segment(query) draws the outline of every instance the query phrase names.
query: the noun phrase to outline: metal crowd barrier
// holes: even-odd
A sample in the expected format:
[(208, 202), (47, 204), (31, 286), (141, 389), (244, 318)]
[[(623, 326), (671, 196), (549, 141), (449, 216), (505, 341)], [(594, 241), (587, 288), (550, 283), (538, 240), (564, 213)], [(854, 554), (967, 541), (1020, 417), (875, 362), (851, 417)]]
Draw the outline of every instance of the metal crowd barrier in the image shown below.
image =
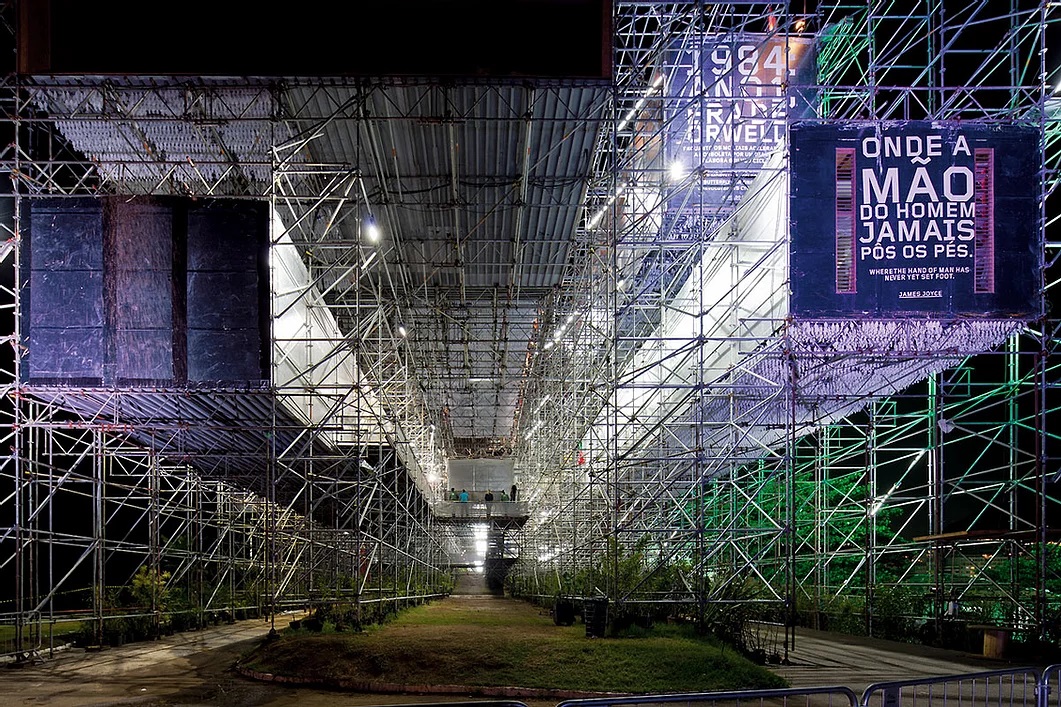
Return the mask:
[[(603, 697), (562, 701), (555, 707), (653, 707), (657, 705), (717, 706), (721, 705), (771, 707), (1061, 707), (1061, 663), (1042, 669), (1022, 668), (874, 683), (867, 687), (860, 699), (852, 690), (844, 686), (732, 691), (654, 695)], [(514, 701), (467, 701), (412, 705), (393, 705), (387, 707), (526, 707), (525, 703)]]
[(1040, 684), (1040, 689), (1038, 703), (1037, 707), (1061, 707), (1061, 664), (1054, 664), (1044, 668)]
[[(860, 699), (852, 690), (844, 686), (731, 691), (658, 695), (622, 696), (567, 700), (559, 703), (556, 707), (649, 707), (678, 704), (686, 705), (786, 707), (1061, 707), (1061, 664), (1054, 664), (1040, 671), (1034, 668), (1023, 668), (875, 683), (867, 687)], [(409, 705), (391, 705), (386, 707), (528, 707), (521, 701), (464, 701)]]
[(1016, 669), (979, 672), (966, 674), (875, 683), (867, 687), (860, 702), (860, 707), (942, 707), (952, 705), (963, 707), (1046, 707), (1039, 700), (1042, 686), (1040, 672), (1034, 668), (1018, 668)]
[(510, 700), (498, 700), (494, 701), (484, 700), (477, 700), (475, 701), (427, 702), (415, 703), (378, 705), (374, 707), (528, 707), (525, 702)]
[(614, 707), (640, 705), (648, 706), (679, 703), (686, 705), (757, 705), (764, 707), (858, 707), (858, 696), (847, 687), (789, 688), (717, 692), (594, 698), (570, 700), (559, 703), (556, 707)]
[(6, 656), (19, 657), (25, 654), (33, 653), (41, 649), (40, 621), (41, 617), (39, 612), (28, 612), (21, 615), (23, 632), (23, 643), (20, 650), (16, 650), (16, 625), (20, 616), (16, 613), (8, 613), (0, 614), (0, 656)]

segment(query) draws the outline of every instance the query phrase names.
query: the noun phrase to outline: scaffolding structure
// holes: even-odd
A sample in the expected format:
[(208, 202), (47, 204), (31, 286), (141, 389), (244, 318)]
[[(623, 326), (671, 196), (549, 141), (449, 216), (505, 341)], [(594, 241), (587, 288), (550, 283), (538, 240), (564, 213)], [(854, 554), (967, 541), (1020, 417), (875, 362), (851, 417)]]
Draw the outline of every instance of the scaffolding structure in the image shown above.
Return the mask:
[[(519, 438), (522, 476), (536, 480), (517, 585), (526, 595), (608, 596), (619, 616), (677, 613), (708, 623), (725, 620), (723, 609), (745, 606), (759, 619), (938, 641), (959, 622), (1013, 626), (1027, 639), (1057, 638), (1056, 459), (1047, 422), (1056, 413), (1052, 389), (1056, 323), (1050, 319), (891, 318), (809, 321), (791, 315), (788, 129), (798, 119), (835, 127), (920, 120), (1032, 127), (1043, 149), (1038, 181), (1040, 270), (1041, 312), (1048, 312), (1055, 247), (1048, 237), (1047, 207), (1056, 183), (1056, 124), (1045, 38), (1057, 17), (1047, 4), (918, 2), (914, 8), (886, 3), (728, 3), (724, 4), (616, 2), (614, 8), (616, 78), (611, 124), (600, 140), (577, 255), (569, 261), (568, 286), (549, 301)], [(685, 130), (690, 114), (702, 121), (694, 138)]]
[[(343, 122), (363, 128), (362, 93), (347, 86), (290, 89), (283, 105), (294, 117), (280, 121), (276, 85), (243, 81), (218, 86), (194, 80), (120, 81), (8, 77), (6, 113), (13, 138), (3, 156), (11, 211), (5, 256), (15, 264), (10, 296), (12, 360), (7, 362), (3, 566), (10, 593), (3, 620), (16, 628), (5, 652), (26, 656), (48, 646), (54, 630), (76, 622), (88, 643), (120, 640), (152, 621), (154, 632), (251, 615), (273, 616), (285, 608), (338, 602), (352, 605), (358, 621), (447, 591), (453, 542), (436, 525), (430, 506), (440, 487), (441, 450), (409, 363), (390, 272), (371, 265), (396, 251), (372, 246), (351, 223), (364, 224), (369, 204), (361, 166), (336, 158), (307, 160), (306, 136)], [(27, 284), (20, 251), (27, 203), (110, 195), (143, 205), (158, 197), (248, 199), (269, 205), (269, 376), (264, 380), (190, 386), (159, 383), (107, 386), (85, 382), (34, 383), (24, 371)]]
[[(498, 583), (517, 546), (523, 511), (492, 518), (485, 540), (477, 523), (453, 522), (446, 510), (446, 457), (507, 456), (542, 297), (556, 287), (563, 269), (606, 99), (607, 82), (353, 77), (55, 76), (14, 74), (4, 79), (5, 127), (11, 136), (1, 157), (11, 211), (3, 255), (12, 272), (7, 373), (0, 557), (5, 591), (1, 623), (14, 625), (14, 639), (1, 651), (25, 656), (48, 646), (55, 625), (77, 625), (87, 643), (121, 640), (123, 631), (146, 633), (250, 614), (272, 616), (284, 608), (337, 604), (353, 622), (446, 592), (472, 546), (485, 543), (486, 565)], [(122, 243), (122, 213), (137, 213), (129, 234), (173, 227), (186, 240), (198, 205), (248, 215), (264, 204), (268, 246), (234, 276), (229, 264), (194, 264), (193, 252), (140, 254), (135, 246), (99, 256), (124, 282), (170, 276), (175, 320), (212, 295), (195, 280), (219, 283), (216, 298), (230, 301), (173, 350), (161, 345), (164, 376), (122, 375), (132, 358), (105, 351), (102, 365), (74, 342), (88, 324), (38, 301), (53, 279), (89, 269), (74, 258), (50, 260), (33, 252), (30, 232), (78, 210), (104, 210), (101, 240)], [(74, 297), (106, 289), (97, 330), (119, 342), (147, 332), (167, 340), (170, 329), (134, 314), (145, 303), (120, 288), (92, 285), (115, 275), (93, 271)], [(43, 335), (30, 328), (51, 326), (52, 341), (79, 363), (40, 364)], [(199, 349), (217, 375), (177, 370), (196, 345), (195, 335), (209, 340)], [(222, 281), (266, 283), (257, 304)], [(261, 348), (262, 375), (253, 376), (254, 359), (240, 344)], [(225, 357), (250, 361), (237, 375), (227, 375)], [(256, 316), (268, 324), (259, 341), (251, 333)], [(225, 256), (247, 262), (247, 253), (232, 248)]]
[[(763, 617), (895, 635), (895, 605), (942, 637), (954, 617), (1013, 626), (1033, 637), (1051, 636), (1056, 615), (1057, 458), (1046, 421), (1053, 418), (1057, 322), (1046, 317), (1057, 245), (1048, 238), (1057, 164), (1057, 106), (1048, 87), (1046, 32), (1057, 19), (1047, 4), (919, 2), (914, 12), (885, 3), (614, 2), (612, 82), (429, 79), (6, 76), (4, 82), (3, 225), (5, 369), (0, 484), (0, 621), (15, 630), (0, 652), (24, 655), (52, 646), (57, 627), (75, 623), (96, 642), (119, 639), (130, 624), (155, 632), (315, 604), (351, 604), (361, 616), (441, 594), (473, 542), (485, 542), (523, 594), (606, 595), (626, 617), (673, 611), (710, 623), (722, 607), (755, 607)], [(1039, 231), (1041, 317), (1028, 319), (799, 321), (790, 312), (787, 126), (798, 117), (840, 127), (860, 121), (928, 120), (1031, 127), (1041, 136)], [(111, 200), (146, 210), (159, 203), (254, 202), (267, 211), (265, 373), (257, 380), (110, 383), (32, 379), (26, 234), (36, 205)], [(492, 533), (448, 516), (446, 458), (514, 456), (521, 520), (493, 519)], [(709, 40), (730, 70), (753, 56), (773, 72), (749, 104), (725, 80), (704, 75), (698, 54)], [(720, 128), (683, 144), (689, 115), (717, 117)], [(720, 146), (735, 152), (740, 141), (741, 160), (715, 161)], [(734, 140), (732, 132), (753, 121), (757, 137)]]

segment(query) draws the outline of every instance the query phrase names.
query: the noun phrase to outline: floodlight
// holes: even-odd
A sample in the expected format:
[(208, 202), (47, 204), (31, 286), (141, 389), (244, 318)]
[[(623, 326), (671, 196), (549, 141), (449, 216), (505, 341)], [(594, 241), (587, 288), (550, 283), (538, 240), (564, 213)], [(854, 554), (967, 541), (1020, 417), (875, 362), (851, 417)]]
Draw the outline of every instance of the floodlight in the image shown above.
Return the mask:
[(364, 230), (367, 240), (372, 243), (376, 243), (380, 240), (381, 232), (379, 227), (374, 217), (370, 215), (370, 216), (366, 218), (364, 225)]

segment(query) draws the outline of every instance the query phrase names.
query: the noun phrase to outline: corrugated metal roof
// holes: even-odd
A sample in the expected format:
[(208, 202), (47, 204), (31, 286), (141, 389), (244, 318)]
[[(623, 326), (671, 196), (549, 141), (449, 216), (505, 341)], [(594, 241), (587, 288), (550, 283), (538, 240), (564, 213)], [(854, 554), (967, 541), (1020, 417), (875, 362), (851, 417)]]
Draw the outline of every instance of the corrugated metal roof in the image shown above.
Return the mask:
[[(318, 137), (309, 143), (307, 161), (347, 164), (364, 176), (369, 201), (398, 245), (386, 257), (390, 267), (405, 269), (407, 319), (416, 342), (416, 363), (428, 403), (458, 438), (493, 438), (511, 436), (525, 358), (541, 296), (559, 283), (580, 214), (606, 94), (604, 88), (473, 85), (379, 85), (321, 92), (309, 86), (290, 88), (285, 96), (290, 116), (336, 116), (318, 129)], [(357, 224), (350, 224), (336, 238), (355, 240)]]
[[(515, 83), (464, 84), (431, 82), (286, 81), (129, 77), (94, 79), (40, 79), (30, 99), (46, 113), (63, 117), (55, 122), (73, 146), (94, 160), (101, 182), (118, 192), (261, 196), (271, 193), (277, 158), (297, 167), (283, 174), (285, 194), (310, 197), (353, 179), (389, 238), (389, 246), (378, 248), (378, 260), (355, 276), (366, 255), (358, 246), (360, 223), (348, 218), (323, 235), (297, 222), (291, 233), (296, 242), (302, 229), (315, 240), (300, 244), (336, 312), (363, 312), (366, 302), (400, 314), (411, 331), (412, 369), (418, 373), (427, 404), (455, 438), (495, 440), (511, 435), (527, 353), (542, 296), (560, 283), (580, 214), (608, 92), (604, 86)], [(379, 329), (378, 316), (359, 326)], [(130, 397), (126, 407), (150, 404)]]

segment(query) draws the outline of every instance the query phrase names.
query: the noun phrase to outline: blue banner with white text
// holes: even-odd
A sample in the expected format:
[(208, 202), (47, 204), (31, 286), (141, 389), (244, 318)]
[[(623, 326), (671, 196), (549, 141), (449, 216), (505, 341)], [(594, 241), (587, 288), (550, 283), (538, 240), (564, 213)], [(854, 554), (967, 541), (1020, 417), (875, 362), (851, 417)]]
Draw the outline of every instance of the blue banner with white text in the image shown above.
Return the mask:
[(794, 124), (791, 129), (791, 313), (800, 318), (917, 315), (947, 318), (959, 316), (1035, 318), (1040, 310), (1039, 131), (1030, 127), (911, 121), (846, 125)]
[(698, 43), (686, 41), (668, 52), (665, 112), (667, 142), (665, 154), (671, 191), (667, 198), (669, 217), (713, 220), (728, 217), (769, 156), (783, 141), (788, 121), (813, 116), (813, 89), (816, 73), (813, 39), (808, 36), (747, 33), (703, 36)]

